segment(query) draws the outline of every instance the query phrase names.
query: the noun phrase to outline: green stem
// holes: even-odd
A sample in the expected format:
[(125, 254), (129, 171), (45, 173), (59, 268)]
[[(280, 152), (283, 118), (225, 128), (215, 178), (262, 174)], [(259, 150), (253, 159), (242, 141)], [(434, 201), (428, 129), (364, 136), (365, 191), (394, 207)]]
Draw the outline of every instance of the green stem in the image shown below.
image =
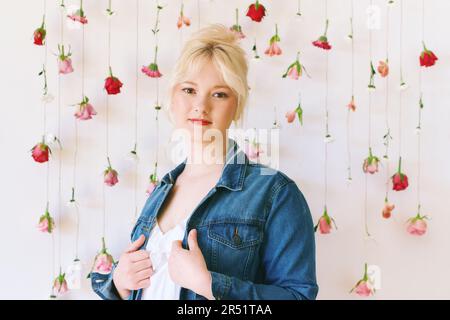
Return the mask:
[(255, 9), (258, 10), (259, 6), (259, 1), (257, 0), (255, 4)]
[(299, 61), (299, 58), (300, 52), (297, 52), (297, 56), (296, 60)]
[(106, 248), (105, 241), (104, 237), (102, 237), (102, 253), (106, 253)]
[(157, 61), (157, 58), (158, 46), (155, 46), (155, 53), (154, 62), (156, 65)]
[(83, 0), (80, 0), (80, 9), (82, 13), (83, 11)]
[(72, 202), (75, 201), (74, 196), (74, 187), (72, 187), (72, 196), (71, 200)]
[(401, 173), (401, 169), (402, 159), (400, 156), (399, 160), (398, 173), (400, 174)]
[(330, 20), (326, 19), (326, 25), (324, 35), (326, 38), (328, 29), (329, 23), (329, 21)]
[(112, 69), (110, 65), (109, 67), (109, 72), (111, 77), (113, 77)]
[(366, 262), (365, 265), (364, 279), (363, 277), (364, 281), (365, 281), (369, 280), (368, 279), (367, 271), (368, 267)]
[(239, 16), (238, 12), (238, 8), (236, 8), (236, 25), (239, 26), (239, 22), (238, 18)]
[(278, 25), (276, 23), (276, 34), (278, 37)]
[(109, 167), (110, 169), (112, 167), (110, 161), (109, 157), (107, 157), (107, 159)]

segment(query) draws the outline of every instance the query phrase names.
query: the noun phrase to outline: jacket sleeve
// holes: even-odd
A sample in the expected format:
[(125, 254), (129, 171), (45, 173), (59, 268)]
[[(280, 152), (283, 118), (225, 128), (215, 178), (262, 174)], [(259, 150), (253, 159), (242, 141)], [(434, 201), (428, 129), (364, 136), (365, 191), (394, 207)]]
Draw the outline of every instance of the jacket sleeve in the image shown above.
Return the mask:
[(318, 286), (316, 282), (315, 259), (315, 242), (312, 217), (305, 199), (295, 183), (291, 180), (274, 191), (265, 227), (264, 235), (260, 253), (262, 263), (263, 283), (255, 283), (215, 272), (211, 272), (212, 280), (212, 291), (215, 299), (252, 300), (280, 299), (285, 300), (296, 299), (300, 300), (315, 299), (318, 292)]
[(113, 263), (112, 271), (108, 274), (103, 274), (92, 272), (90, 275), (91, 279), (91, 283), (93, 290), (98, 296), (104, 300), (122, 300), (114, 284), (113, 279), (113, 274), (118, 262)]

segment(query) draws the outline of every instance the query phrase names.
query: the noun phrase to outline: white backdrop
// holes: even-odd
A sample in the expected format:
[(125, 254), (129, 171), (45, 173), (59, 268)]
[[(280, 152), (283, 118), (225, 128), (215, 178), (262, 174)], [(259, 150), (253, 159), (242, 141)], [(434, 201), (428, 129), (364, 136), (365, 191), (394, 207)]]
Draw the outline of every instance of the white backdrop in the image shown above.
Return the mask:
[[(424, 102), (422, 142), (421, 183), (423, 213), (431, 217), (427, 234), (418, 238), (406, 234), (404, 221), (417, 213), (417, 107), (420, 94), (418, 56), (421, 50), (421, 0), (404, 0), (404, 75), (411, 88), (404, 93), (402, 128), (403, 169), (410, 179), (410, 188), (400, 193), (391, 193), (391, 201), (397, 206), (390, 220), (381, 219), (385, 188), (386, 166), (384, 162), (379, 174), (368, 178), (368, 223), (376, 242), (364, 240), (364, 194), (365, 178), (360, 166), (368, 151), (368, 125), (369, 33), (365, 25), (368, 0), (355, 0), (355, 75), (357, 111), (351, 115), (351, 140), (353, 184), (347, 185), (346, 121), (348, 101), (351, 95), (351, 45), (345, 38), (349, 31), (350, 0), (329, 0), (330, 29), (328, 35), (333, 48), (329, 53), (329, 89), (330, 131), (337, 140), (329, 145), (328, 186), (328, 210), (337, 221), (338, 231), (326, 236), (317, 235), (317, 270), (320, 299), (356, 299), (348, 292), (362, 275), (364, 262), (381, 267), (382, 287), (372, 299), (441, 299), (450, 297), (448, 271), (450, 266), (449, 201), (450, 180), (448, 143), (450, 44), (446, 39), (450, 23), (447, 16), (450, 2), (442, 0), (426, 0), (426, 43), (440, 58), (437, 65), (423, 73)], [(38, 218), (45, 210), (46, 188), (46, 165), (33, 162), (29, 150), (42, 136), (44, 111), (40, 101), (42, 81), (37, 75), (43, 64), (43, 50), (32, 45), (32, 33), (41, 22), (44, 1), (1, 1), (2, 11), (0, 22), (2, 33), (0, 56), (2, 124), (0, 128), (0, 143), (3, 152), (0, 162), (2, 216), (0, 280), (0, 299), (46, 299), (50, 292), (53, 268), (57, 274), (59, 258), (64, 269), (73, 260), (75, 252), (75, 217), (64, 205), (69, 199), (73, 181), (74, 105), (81, 99), (81, 30), (65, 30), (65, 43), (71, 45), (75, 72), (62, 78), (61, 129), (62, 153), (61, 190), (59, 194), (58, 149), (50, 161), (49, 182), (50, 213), (58, 218), (54, 236), (56, 261), (52, 262), (52, 237), (36, 230)], [(297, 1), (262, 1), (269, 13), (259, 25), (245, 16), (245, 9), (252, 1), (201, 1), (185, 0), (185, 15), (192, 18), (192, 25), (181, 32), (175, 27), (181, 1), (163, 1), (159, 39), (159, 66), (164, 76), (160, 81), (161, 97), (165, 92), (168, 75), (179, 52), (181, 41), (201, 25), (216, 21), (232, 26), (236, 7), (240, 8), (240, 22), (247, 37), (241, 44), (252, 58), (251, 48), (255, 37), (262, 60), (249, 62), (251, 94), (245, 126), (249, 128), (271, 128), (275, 105), (282, 125), (281, 136), (280, 169), (295, 180), (307, 199), (315, 221), (321, 216), (324, 202), (324, 147), (325, 53), (310, 43), (323, 33), (325, 1), (302, 0), (303, 19), (296, 18)], [(103, 14), (107, 1), (87, 1), (84, 5), (89, 22), (86, 28), (86, 92), (99, 114), (92, 120), (80, 123), (76, 182), (81, 211), (79, 255), (87, 273), (101, 244), (103, 209), (102, 172), (106, 165), (106, 95), (102, 88), (107, 72), (107, 19)], [(122, 94), (110, 98), (109, 119), (110, 157), (119, 173), (120, 184), (106, 190), (106, 239), (109, 250), (116, 259), (128, 244), (135, 210), (134, 187), (134, 168), (125, 158), (134, 145), (136, 1), (115, 0), (112, 7), (118, 12), (112, 21), (112, 46), (111, 63), (115, 73), (124, 83)], [(141, 160), (138, 167), (138, 197), (136, 203), (139, 213), (144, 202), (148, 176), (154, 166), (156, 138), (154, 111), (156, 82), (139, 73), (138, 120), (138, 141)], [(389, 120), (392, 128), (391, 169), (393, 174), (398, 156), (399, 124), (399, 0), (391, 9), (390, 57), (391, 67)], [(155, 1), (140, 0), (139, 51), (139, 67), (153, 60), (154, 39), (151, 32), (155, 19)], [(56, 52), (60, 35), (59, 18), (56, 1), (47, 1), (48, 59), (49, 91), (57, 96)], [(382, 138), (385, 132), (385, 86), (378, 76), (377, 90), (373, 95), (372, 120), (373, 149), (380, 158), (384, 151)], [(386, 1), (373, 0), (381, 9), (381, 29), (373, 32), (373, 63), (385, 58)], [(161, 113), (159, 174), (161, 178), (172, 166), (163, 151), (172, 131), (168, 119)], [(280, 78), (287, 66), (294, 61), (297, 50), (312, 77), (296, 81)], [(284, 55), (271, 58), (263, 54), (271, 35), (277, 22)], [(296, 106), (300, 89), (304, 110), (304, 125), (285, 123), (284, 114)], [(47, 131), (57, 133), (58, 105), (56, 100), (47, 106)], [(86, 279), (83, 289), (66, 295), (66, 299), (97, 299)], [(61, 196), (62, 209), (58, 214), (58, 200)]]

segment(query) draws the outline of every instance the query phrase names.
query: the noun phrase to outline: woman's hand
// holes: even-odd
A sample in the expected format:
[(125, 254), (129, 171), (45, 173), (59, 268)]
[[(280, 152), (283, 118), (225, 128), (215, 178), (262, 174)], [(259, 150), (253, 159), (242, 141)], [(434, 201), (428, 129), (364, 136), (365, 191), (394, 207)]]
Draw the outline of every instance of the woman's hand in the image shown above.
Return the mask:
[(189, 250), (183, 250), (180, 239), (173, 242), (171, 251), (168, 262), (169, 273), (172, 280), (180, 286), (191, 290), (211, 300), (215, 299), (212, 293), (212, 280), (210, 272), (208, 271), (206, 263), (197, 241), (197, 231), (193, 228), (189, 233), (188, 238)]
[(141, 235), (136, 241), (132, 243), (124, 253), (120, 257), (119, 262), (113, 273), (113, 281), (122, 299), (126, 299), (130, 295), (131, 291), (149, 287), (150, 285), (150, 278), (153, 273), (152, 263), (149, 254), (146, 250), (137, 250), (145, 243), (145, 236)]

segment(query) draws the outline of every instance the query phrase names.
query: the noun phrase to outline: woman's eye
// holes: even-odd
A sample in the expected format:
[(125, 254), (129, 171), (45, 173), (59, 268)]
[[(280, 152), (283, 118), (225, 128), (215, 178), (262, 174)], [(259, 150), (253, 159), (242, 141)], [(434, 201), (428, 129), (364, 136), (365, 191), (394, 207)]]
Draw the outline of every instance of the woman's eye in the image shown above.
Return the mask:
[(194, 93), (194, 89), (190, 88), (184, 88), (181, 90), (188, 94), (193, 94)]
[(227, 94), (223, 92), (218, 92), (220, 93), (215, 93), (214, 96), (217, 96), (219, 98), (227, 98), (228, 96)]

